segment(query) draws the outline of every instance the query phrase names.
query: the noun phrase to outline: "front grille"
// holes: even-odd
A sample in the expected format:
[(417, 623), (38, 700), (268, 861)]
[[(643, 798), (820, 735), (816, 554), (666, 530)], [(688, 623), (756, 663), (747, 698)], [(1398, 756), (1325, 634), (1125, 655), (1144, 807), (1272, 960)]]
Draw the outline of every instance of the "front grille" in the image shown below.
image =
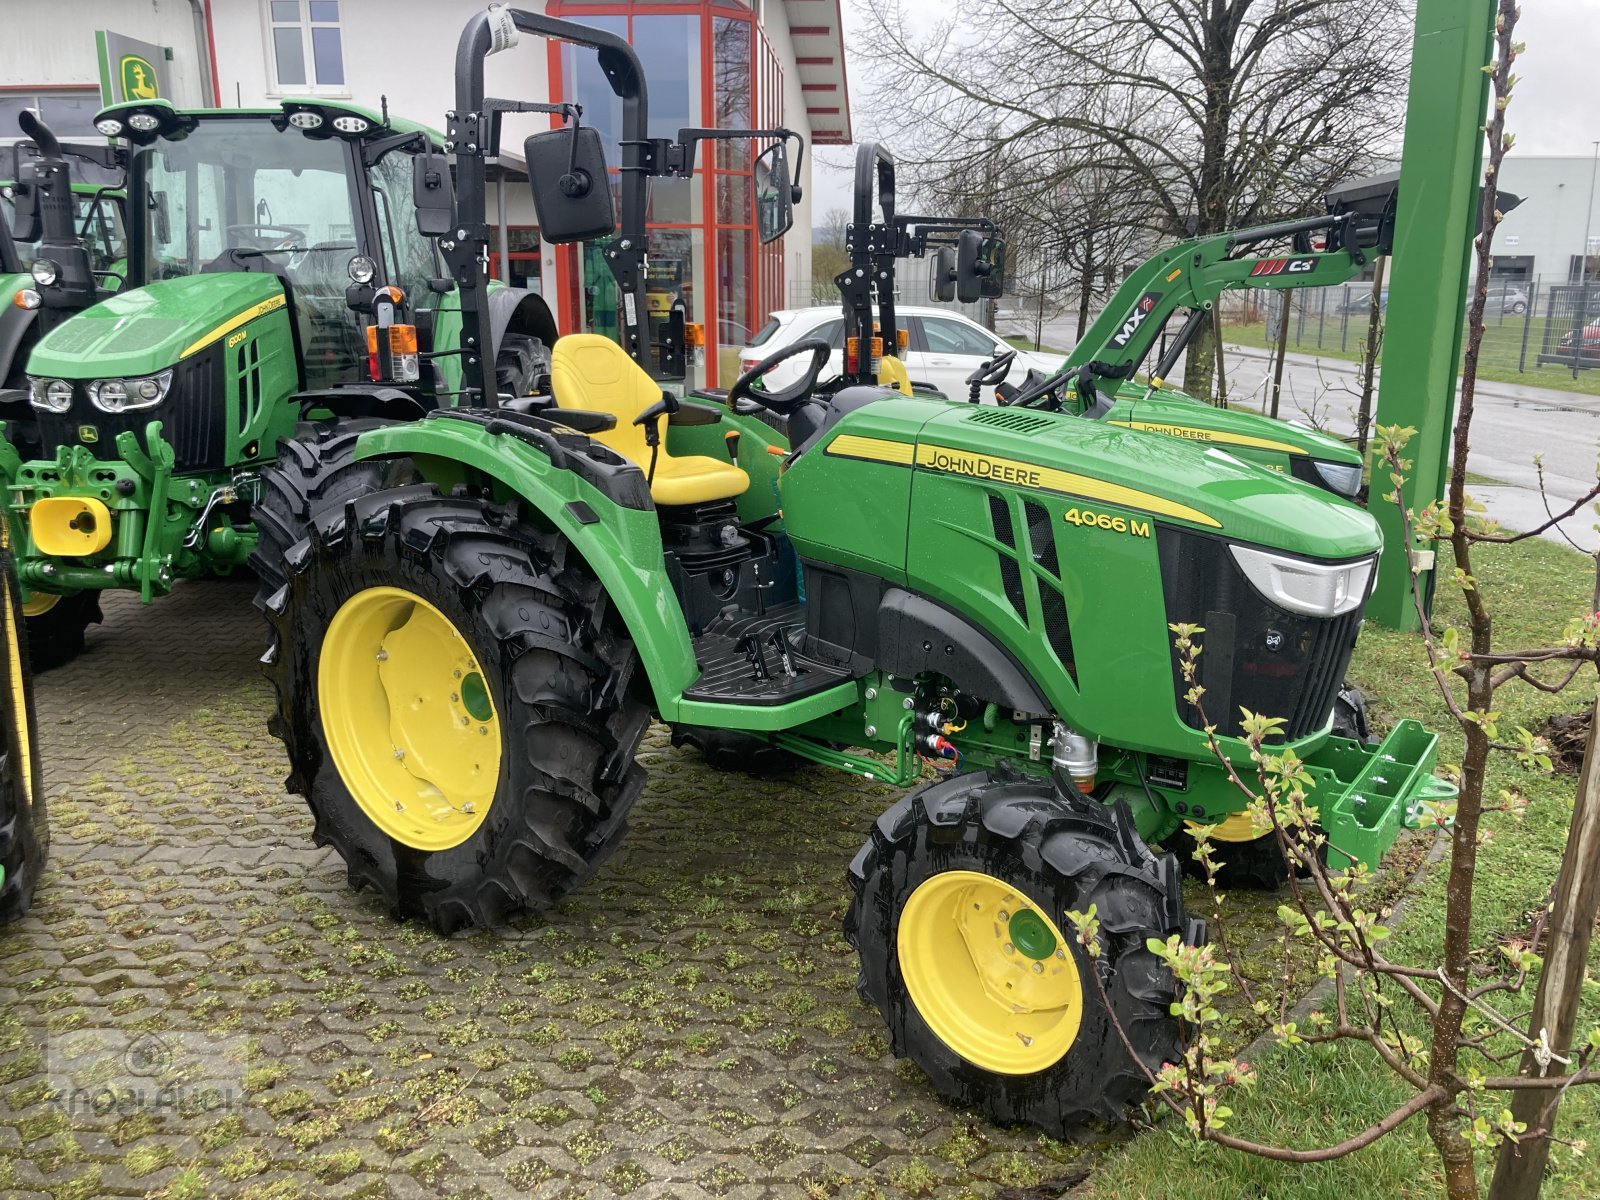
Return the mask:
[(162, 436), (174, 449), (176, 473), (221, 468), (225, 457), (228, 413), (223, 402), (222, 354), (220, 342), (182, 361), (175, 368), (168, 396), (156, 407), (109, 415), (92, 405), (87, 393), (87, 380), (73, 380), (73, 402), (68, 413), (37, 412), (43, 459), (53, 459), (59, 446), (85, 445), (98, 460), (117, 460), (116, 438), (121, 432), (133, 431), (142, 450), (149, 451), (143, 431), (152, 419), (162, 422)]
[(1179, 715), (1188, 726), (1202, 730), (1209, 719), (1223, 735), (1242, 736), (1240, 709), (1286, 720), (1286, 736), (1292, 740), (1318, 732), (1326, 725), (1351, 656), (1361, 620), (1362, 607), (1329, 620), (1285, 611), (1261, 596), (1240, 571), (1222, 538), (1158, 525), (1157, 536), (1168, 622), (1200, 624), (1207, 631), (1200, 637), (1199, 682), (1204, 688), (1204, 716), (1185, 699), (1188, 688), (1173, 650), (1173, 679)]

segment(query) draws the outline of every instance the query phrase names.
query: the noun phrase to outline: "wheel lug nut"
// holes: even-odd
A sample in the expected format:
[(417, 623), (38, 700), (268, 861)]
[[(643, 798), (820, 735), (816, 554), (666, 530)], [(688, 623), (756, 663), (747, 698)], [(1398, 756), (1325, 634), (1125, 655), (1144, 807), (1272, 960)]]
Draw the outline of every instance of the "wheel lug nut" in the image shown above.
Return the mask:
[(456, 693), (451, 693), (450, 699), (452, 703), (459, 703), (459, 695)]
[(486, 726), (480, 726), (479, 733), (486, 736), (488, 732)]
[(403, 760), (405, 757), (405, 753), (403, 749), (396, 747), (394, 750), (394, 756), (396, 760)]
[(1010, 954), (1014, 953), (1014, 947), (1010, 942), (1006, 942), (1003, 947), (1005, 954)]
[(1035, 961), (1033, 965), (1032, 969), (1035, 974), (1042, 974), (1044, 968), (1042, 962)]
[(379, 661), (386, 661), (388, 658), (388, 652), (381, 648), (376, 654), (376, 659)]
[(462, 677), (462, 673), (461, 670), (457, 669), (452, 672), (454, 678), (458, 679)]
[(1055, 958), (1059, 960), (1065, 960), (1066, 956), (1064, 949), (1058, 949), (1055, 952)]
[(1001, 921), (1009, 921), (1009, 915), (1006, 910), (1003, 909), (998, 912), (998, 919)]

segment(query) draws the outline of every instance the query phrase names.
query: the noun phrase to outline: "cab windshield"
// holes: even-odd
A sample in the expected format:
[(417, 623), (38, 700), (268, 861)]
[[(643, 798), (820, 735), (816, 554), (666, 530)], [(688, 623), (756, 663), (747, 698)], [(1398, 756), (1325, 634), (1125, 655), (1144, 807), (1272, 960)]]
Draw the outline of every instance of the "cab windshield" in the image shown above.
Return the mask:
[(133, 149), (130, 169), (131, 193), (142, 207), (139, 243), (142, 282), (155, 282), (214, 272), (262, 272), (283, 278), (297, 322), (309, 387), (351, 376), (360, 355), (358, 325), (345, 300), (348, 261), (358, 251), (353, 148), (340, 139), (311, 137), (291, 126), (279, 130), (266, 115), (243, 118), (200, 119), (186, 136)]

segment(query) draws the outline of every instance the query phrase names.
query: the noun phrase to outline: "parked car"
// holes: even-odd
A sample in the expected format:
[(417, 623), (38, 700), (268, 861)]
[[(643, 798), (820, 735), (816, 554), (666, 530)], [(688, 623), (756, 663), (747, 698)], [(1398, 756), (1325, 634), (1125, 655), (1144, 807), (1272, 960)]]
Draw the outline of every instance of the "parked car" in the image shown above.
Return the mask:
[(1488, 286), (1485, 312), (1489, 315), (1523, 315), (1529, 310), (1529, 295), (1525, 286), (1518, 284), (1496, 284), (1492, 283)]
[[(1346, 286), (1344, 298), (1336, 307), (1330, 306), (1329, 313), (1345, 313), (1364, 316), (1370, 311), (1371, 297), (1370, 283), (1357, 283)], [(1380, 293), (1379, 304), (1380, 314), (1386, 314), (1388, 295), (1388, 288), (1383, 288)], [(1308, 313), (1314, 314), (1314, 309), (1307, 309)]]
[(1575, 356), (1583, 360), (1600, 359), (1600, 320), (1593, 320), (1581, 328), (1581, 351), (1579, 347), (1579, 330), (1570, 330), (1559, 339), (1558, 354), (1562, 356)]
[[(963, 400), (970, 394), (966, 379), (980, 364), (1012, 346), (959, 312), (933, 307), (901, 306), (896, 311), (909, 335), (905, 364), (914, 383), (930, 385), (950, 399)], [(837, 308), (818, 308), (777, 311), (739, 355), (741, 372), (782, 348), (801, 340), (817, 338), (827, 341), (834, 349), (823, 377), (843, 372), (844, 320)], [(1062, 356), (1018, 350), (1009, 378), (1019, 382), (1031, 367), (1052, 374), (1065, 362)], [(799, 379), (807, 360), (797, 357), (765, 376), (765, 386), (777, 390)], [(993, 403), (994, 388), (983, 389), (983, 401)]]

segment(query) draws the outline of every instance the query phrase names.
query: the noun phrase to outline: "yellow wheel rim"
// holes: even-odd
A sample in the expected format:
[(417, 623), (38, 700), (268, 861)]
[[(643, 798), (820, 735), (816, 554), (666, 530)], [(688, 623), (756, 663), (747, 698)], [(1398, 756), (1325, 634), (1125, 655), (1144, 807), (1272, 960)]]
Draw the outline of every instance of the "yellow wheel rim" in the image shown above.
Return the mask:
[(39, 592), (34, 592), (29, 594), (22, 606), (22, 610), (25, 617), (35, 617), (43, 615), (52, 609), (62, 599), (61, 595)]
[(899, 920), (897, 951), (901, 972), (912, 1002), (936, 1036), (964, 1059), (985, 1070), (1008, 1075), (1036, 1074), (1059, 1061), (1077, 1037), (1083, 1012), (1083, 992), (1075, 957), (1054, 921), (1020, 891), (999, 878), (973, 871), (952, 871), (933, 876), (918, 886), (906, 901)]
[(439, 851), (464, 843), (484, 821), (498, 787), (502, 742), (497, 710), (477, 656), (455, 625), (430, 602), (397, 587), (374, 587), (355, 594), (338, 609), (324, 638), (316, 682), (322, 722), (335, 767), (362, 811), (387, 835), (418, 850)]
[(1208, 833), (1211, 841), (1221, 843), (1245, 843), (1254, 841), (1265, 835), (1257, 830), (1249, 813), (1242, 810), (1231, 814), (1212, 824), (1189, 822), (1185, 823), (1191, 835), (1204, 831)]

